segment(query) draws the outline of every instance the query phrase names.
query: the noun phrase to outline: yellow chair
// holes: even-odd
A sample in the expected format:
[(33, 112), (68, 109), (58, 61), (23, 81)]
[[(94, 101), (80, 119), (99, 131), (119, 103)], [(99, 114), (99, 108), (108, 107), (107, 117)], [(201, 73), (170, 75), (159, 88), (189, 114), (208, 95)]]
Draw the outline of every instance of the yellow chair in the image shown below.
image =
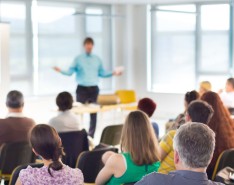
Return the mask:
[(121, 104), (135, 103), (136, 101), (136, 94), (134, 90), (118, 90), (114, 93), (119, 97), (120, 101)]

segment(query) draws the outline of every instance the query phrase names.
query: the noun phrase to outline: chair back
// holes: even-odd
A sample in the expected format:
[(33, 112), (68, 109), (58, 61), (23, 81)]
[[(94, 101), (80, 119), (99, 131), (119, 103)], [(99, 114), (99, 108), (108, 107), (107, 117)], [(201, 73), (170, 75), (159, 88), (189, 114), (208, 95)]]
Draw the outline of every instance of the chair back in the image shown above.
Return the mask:
[(98, 104), (102, 106), (107, 105), (115, 105), (119, 103), (120, 101), (119, 97), (115, 94), (101, 94), (103, 95), (99, 95), (97, 101)]
[(44, 166), (44, 164), (42, 163), (33, 163), (31, 164), (27, 164), (16, 167), (12, 173), (10, 180), (9, 185), (15, 185), (17, 180), (19, 176), (20, 171), (23, 169), (25, 169), (29, 166), (31, 166), (33, 168), (40, 168)]
[(2, 176), (5, 174), (11, 174), (12, 172), (17, 166), (34, 162), (35, 160), (35, 156), (29, 143), (27, 142), (15, 142), (11, 143), (5, 143), (1, 151), (0, 160), (0, 168)]
[(101, 143), (114, 146), (120, 144), (121, 135), (123, 126), (123, 124), (118, 124), (120, 125), (113, 125), (105, 127), (102, 133), (100, 143)]
[(226, 150), (222, 153), (220, 155), (216, 163), (216, 165), (212, 176), (212, 180), (214, 180), (216, 175), (217, 175), (218, 172), (226, 167), (229, 167), (234, 168), (234, 149), (228, 149), (230, 150)]
[(120, 103), (124, 104), (131, 103), (135, 103), (136, 101), (136, 94), (134, 90), (119, 90), (114, 93), (119, 97), (120, 101)]
[(73, 168), (75, 167), (77, 158), (81, 152), (82, 153), (84, 151), (88, 151), (89, 149), (88, 139), (87, 137), (87, 133), (84, 129), (80, 131), (75, 131), (69, 132), (59, 133), (59, 135), (62, 141), (62, 144), (64, 148), (65, 155), (62, 159), (63, 163)]
[(105, 152), (109, 151), (118, 152), (118, 150), (117, 148), (110, 147), (97, 150), (96, 150), (84, 152), (81, 153), (77, 161), (77, 163), (76, 167), (78, 167), (82, 172), (84, 176), (84, 182), (87, 183), (94, 183), (97, 176), (100, 171), (103, 167), (102, 156)]

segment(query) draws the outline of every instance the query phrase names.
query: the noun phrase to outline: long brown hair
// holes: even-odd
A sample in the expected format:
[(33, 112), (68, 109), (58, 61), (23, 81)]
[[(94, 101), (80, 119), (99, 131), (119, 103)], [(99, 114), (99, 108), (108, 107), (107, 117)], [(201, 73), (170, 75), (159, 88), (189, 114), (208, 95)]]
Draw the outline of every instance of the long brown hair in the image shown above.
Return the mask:
[(57, 171), (62, 169), (63, 165), (60, 161), (60, 159), (64, 154), (62, 145), (61, 140), (58, 134), (54, 128), (48, 125), (44, 124), (39, 124), (34, 127), (31, 132), (30, 138), (30, 142), (32, 146), (32, 147), (38, 155), (42, 156), (44, 159), (48, 160), (52, 160), (52, 163), (48, 166), (48, 171), (51, 176), (53, 176), (50, 169), (52, 168), (53, 170)]
[(121, 147), (122, 151), (127, 152), (129, 153), (134, 163), (137, 165), (152, 164), (158, 161), (159, 161), (159, 159), (158, 142), (152, 126), (147, 115), (141, 111), (135, 111), (130, 113), (127, 117), (123, 128), (121, 140)]
[(209, 92), (204, 93), (201, 98), (201, 100), (205, 101), (211, 105), (214, 111), (214, 112), (213, 116), (210, 121), (207, 125), (215, 132), (216, 136), (216, 143), (214, 155), (209, 167), (208, 168), (208, 175), (210, 175), (214, 167), (219, 155), (225, 150), (229, 149), (234, 147), (234, 122), (231, 118), (230, 114), (227, 109), (223, 104), (221, 100), (221, 99), (217, 93), (209, 91)]

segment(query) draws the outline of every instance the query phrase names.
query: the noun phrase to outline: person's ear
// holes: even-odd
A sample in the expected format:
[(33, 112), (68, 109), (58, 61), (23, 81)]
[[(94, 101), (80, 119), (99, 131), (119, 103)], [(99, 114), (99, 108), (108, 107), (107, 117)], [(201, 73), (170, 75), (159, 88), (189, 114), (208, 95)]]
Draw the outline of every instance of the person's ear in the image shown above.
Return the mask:
[(187, 122), (191, 121), (191, 118), (187, 112), (185, 116), (185, 121)]
[(36, 149), (32, 148), (33, 153), (37, 156), (39, 156), (39, 154), (34, 150)]
[(180, 163), (178, 162), (180, 161), (178, 152), (175, 150), (174, 151), (174, 163), (176, 164)]

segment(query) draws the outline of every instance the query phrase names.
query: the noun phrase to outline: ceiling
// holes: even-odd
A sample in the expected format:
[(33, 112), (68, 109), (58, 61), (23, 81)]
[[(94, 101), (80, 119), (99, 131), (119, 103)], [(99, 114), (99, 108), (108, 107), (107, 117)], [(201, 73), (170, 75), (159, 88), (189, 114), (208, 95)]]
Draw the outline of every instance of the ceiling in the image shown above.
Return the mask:
[(93, 3), (116, 4), (152, 4), (161, 3), (165, 4), (170, 3), (183, 3), (200, 2), (228, 2), (228, 0), (69, 0), (72, 1), (87, 3)]

